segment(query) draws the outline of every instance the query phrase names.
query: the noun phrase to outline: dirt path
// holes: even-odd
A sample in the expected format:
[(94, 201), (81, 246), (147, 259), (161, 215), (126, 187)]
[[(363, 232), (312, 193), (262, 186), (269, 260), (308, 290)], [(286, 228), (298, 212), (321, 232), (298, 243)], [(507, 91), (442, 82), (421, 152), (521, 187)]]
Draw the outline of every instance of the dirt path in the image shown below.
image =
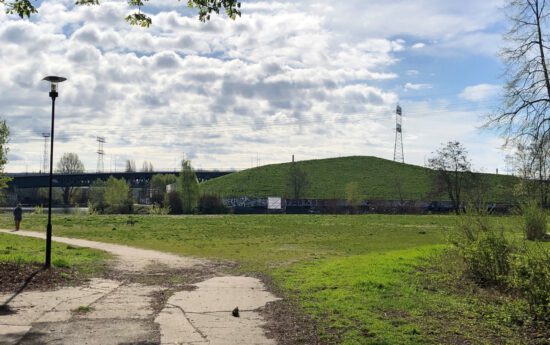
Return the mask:
[[(24, 292), (18, 295), (0, 295), (0, 305), (10, 301), (0, 316), (0, 344), (197, 344), (240, 345), (244, 344), (275, 345), (275, 341), (266, 337), (262, 327), (265, 323), (258, 310), (277, 298), (267, 291), (261, 281), (255, 278), (239, 276), (226, 276), (216, 270), (214, 264), (206, 260), (194, 259), (155, 251), (77, 239), (54, 237), (53, 241), (103, 250), (118, 256), (115, 265), (117, 273), (113, 279), (93, 279), (84, 286), (67, 288), (44, 292), (36, 291)], [(24, 231), (14, 234), (25, 236), (44, 238), (44, 234)], [(168, 284), (173, 281), (188, 282), (191, 276), (195, 280), (200, 276), (202, 281), (194, 284)], [(233, 317), (232, 310), (238, 306), (240, 317)]]

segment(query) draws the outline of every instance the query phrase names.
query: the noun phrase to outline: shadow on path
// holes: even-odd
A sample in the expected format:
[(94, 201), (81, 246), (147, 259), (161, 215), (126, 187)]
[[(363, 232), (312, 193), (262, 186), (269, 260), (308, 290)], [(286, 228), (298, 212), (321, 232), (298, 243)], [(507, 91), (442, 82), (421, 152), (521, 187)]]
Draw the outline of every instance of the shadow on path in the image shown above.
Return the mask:
[(17, 312), (16, 311), (10, 308), (9, 303), (25, 290), (29, 284), (34, 278), (37, 274), (44, 270), (45, 270), (45, 268), (41, 268), (28, 275), (30, 276), (25, 279), (25, 281), (22, 285), (16, 292), (0, 305), (0, 315), (9, 315), (14, 314)]

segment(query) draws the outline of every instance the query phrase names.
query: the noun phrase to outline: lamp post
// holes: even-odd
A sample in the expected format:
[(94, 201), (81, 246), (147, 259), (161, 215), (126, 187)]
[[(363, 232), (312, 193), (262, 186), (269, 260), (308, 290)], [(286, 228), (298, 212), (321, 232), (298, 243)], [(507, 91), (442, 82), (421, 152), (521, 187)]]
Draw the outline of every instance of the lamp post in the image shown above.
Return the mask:
[(52, 230), (51, 218), (52, 196), (53, 165), (54, 132), (55, 104), (55, 100), (58, 96), (57, 88), (58, 84), (66, 80), (67, 79), (62, 77), (56, 76), (48, 76), (42, 79), (49, 82), (50, 82), (50, 90), (49, 95), (52, 100), (51, 125), (50, 159), (49, 184), (48, 214), (48, 220), (46, 232), (46, 255), (44, 268), (51, 268), (51, 252)]

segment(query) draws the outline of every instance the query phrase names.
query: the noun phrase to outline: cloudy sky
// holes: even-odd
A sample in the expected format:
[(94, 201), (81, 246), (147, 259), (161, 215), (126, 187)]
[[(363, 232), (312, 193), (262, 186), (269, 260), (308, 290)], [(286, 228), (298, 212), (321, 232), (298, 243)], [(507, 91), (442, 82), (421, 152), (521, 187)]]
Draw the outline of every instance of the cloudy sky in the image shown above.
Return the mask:
[(41, 133), (49, 132), (51, 109), (47, 83), (40, 80), (47, 75), (61, 75), (69, 79), (61, 85), (56, 105), (55, 161), (65, 152), (77, 152), (89, 171), (97, 170), (97, 136), (105, 137), (104, 170), (123, 170), (127, 159), (135, 160), (138, 170), (144, 161), (150, 161), (157, 170), (174, 170), (184, 155), (199, 169), (242, 169), (257, 165), (290, 161), (292, 153), (300, 160), (356, 155), (367, 155), (393, 159), (395, 108), (398, 103), (403, 107), (404, 151), (406, 163), (421, 165), (441, 143), (459, 139), (468, 149), (475, 169), (490, 172), (504, 169), (502, 142), (497, 133), (479, 130), (486, 115), (498, 106), (503, 68), (498, 58), (506, 23), (502, 9), (503, 0), (474, 0), (448, 1), (430, 0), (262, 1), (242, 0), (243, 16), (234, 21), (222, 16), (201, 24), (195, 13), (176, 0), (152, 0), (144, 10), (152, 15), (153, 25), (147, 29), (129, 26), (123, 19), (130, 11), (125, 1), (103, 1), (99, 7), (73, 7), (74, 0), (49, 0), (38, 3), (38, 14), (28, 20), (0, 13), (0, 118), (7, 120), (11, 133), (8, 172), (40, 171), (45, 143)]

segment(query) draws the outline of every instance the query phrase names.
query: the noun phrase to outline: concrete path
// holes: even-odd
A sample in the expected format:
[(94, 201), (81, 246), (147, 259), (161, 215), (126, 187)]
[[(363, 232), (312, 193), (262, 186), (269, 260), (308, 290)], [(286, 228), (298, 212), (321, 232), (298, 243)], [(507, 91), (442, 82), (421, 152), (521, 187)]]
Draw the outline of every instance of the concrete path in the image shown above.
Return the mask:
[[(277, 298), (268, 292), (259, 279), (240, 276), (216, 276), (178, 291), (173, 291), (162, 284), (163, 274), (153, 271), (155, 267), (178, 269), (205, 269), (212, 264), (205, 260), (194, 259), (148, 250), (84, 240), (54, 237), (53, 241), (103, 250), (117, 255), (116, 269), (122, 272), (145, 275), (154, 272), (158, 277), (158, 283), (154, 285), (131, 283), (108, 279), (93, 279), (84, 286), (65, 288), (53, 291), (42, 292), (36, 291), (24, 292), (18, 295), (0, 295), (0, 306), (9, 300), (7, 308), (0, 312), (0, 345), (9, 344), (187, 344), (241, 345), (246, 344), (275, 345), (275, 341), (266, 337), (262, 327), (265, 323), (257, 310)], [(45, 234), (24, 231), (11, 234), (43, 238)], [(166, 302), (155, 297), (163, 294), (172, 294)], [(241, 317), (234, 317), (231, 312), (238, 305)], [(163, 304), (158, 306), (160, 300)]]

